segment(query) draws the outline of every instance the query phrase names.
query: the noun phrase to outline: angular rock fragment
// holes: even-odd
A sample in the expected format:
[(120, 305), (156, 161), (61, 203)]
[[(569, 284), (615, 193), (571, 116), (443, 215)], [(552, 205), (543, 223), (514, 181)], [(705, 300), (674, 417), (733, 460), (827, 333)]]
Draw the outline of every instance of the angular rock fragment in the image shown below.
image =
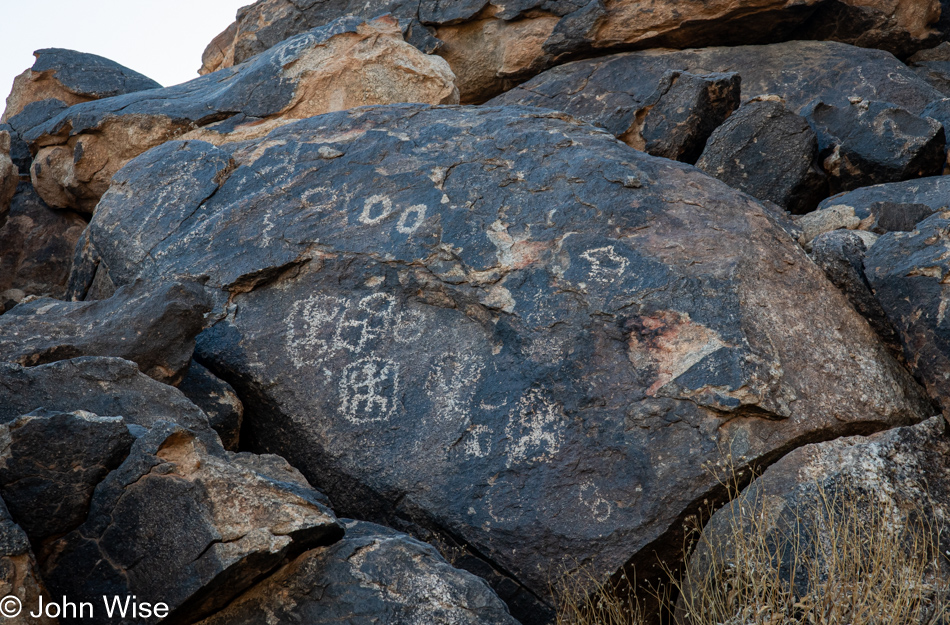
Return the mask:
[(362, 105), (411, 101), (438, 104), (458, 103), (458, 95), (452, 72), (441, 58), (425, 55), (404, 42), (397, 23), (392, 18), (384, 17), (366, 23), (357, 18), (345, 18), (291, 39), (240, 66), (167, 88), (146, 91), (73, 106), (48, 122), (25, 132), (23, 136), (36, 154), (30, 173), (38, 192), (51, 206), (72, 208), (91, 213), (115, 174), (128, 160), (165, 141), (195, 130), (192, 136), (217, 142), (252, 138), (288, 121)]
[[(46, 591), (38, 573), (38, 568), (27, 536), (11, 517), (4, 503), (0, 500), (0, 591), (3, 595), (4, 622), (10, 625), (57, 625), (57, 619), (43, 615), (35, 619), (29, 615), (39, 603), (41, 596), (46, 603), (52, 598)], [(12, 615), (18, 604), (22, 609), (19, 613)], [(8, 603), (11, 596), (16, 598), (18, 602)]]
[(70, 413), (41, 410), (0, 425), (0, 439), (4, 442), (0, 454), (0, 492), (11, 513), (32, 541), (38, 542), (49, 537), (61, 535), (77, 527), (85, 520), (94, 489), (110, 471), (118, 467), (128, 454), (134, 439), (122, 417), (102, 417), (83, 411)]
[(836, 230), (819, 235), (812, 242), (810, 255), (817, 265), (822, 268), (832, 283), (844, 293), (853, 307), (864, 317), (889, 349), (899, 359), (903, 359), (900, 339), (882, 307), (873, 294), (864, 272), (864, 259), (867, 251), (873, 244), (866, 241), (866, 236), (877, 237), (871, 233), (848, 230)]
[(925, 80), (946, 96), (950, 96), (950, 42), (945, 41), (938, 46), (928, 50), (922, 50), (908, 59), (908, 64)]
[[(159, 424), (135, 442), (128, 458), (100, 484), (94, 495), (87, 520), (80, 527), (50, 545), (50, 554), (42, 564), (43, 577), (52, 592), (83, 600), (99, 600), (100, 595), (135, 595), (139, 601), (167, 604), (170, 611), (169, 621), (194, 620), (218, 609), (296, 552), (334, 542), (343, 536), (343, 527), (301, 475), (285, 463), (259, 462), (250, 454), (233, 454), (179, 426)], [(134, 618), (110, 619), (100, 610), (90, 623), (155, 623), (159, 618)]]
[(148, 428), (160, 421), (173, 422), (200, 432), (211, 432), (207, 416), (175, 388), (158, 382), (141, 373), (134, 363), (117, 358), (93, 357), (82, 357), (34, 367), (0, 363), (0, 422), (7, 423), (40, 408), (66, 412), (80, 410), (99, 415), (123, 416), (127, 423)]
[(106, 58), (92, 54), (57, 48), (48, 48), (35, 51), (36, 62), (15, 79), (12, 90), (6, 101), (6, 108), (0, 121), (8, 122), (29, 104), (49, 100), (60, 101), (65, 107), (83, 102), (146, 90), (161, 88), (160, 84), (143, 75)]
[(433, 547), (391, 529), (365, 522), (345, 521), (346, 535), (342, 540), (330, 546), (306, 552), (234, 601), (226, 609), (203, 621), (199, 625), (289, 625), (295, 623), (318, 625), (346, 622), (356, 625), (376, 623), (450, 623), (454, 625), (517, 625), (504, 604), (481, 579), (450, 566)]
[(697, 164), (700, 169), (732, 186), (762, 200), (767, 200), (797, 215), (813, 210), (819, 201), (827, 195), (827, 179), (815, 163), (818, 153), (818, 143), (815, 134), (805, 119), (787, 109), (782, 102), (774, 99), (761, 99), (748, 102), (712, 133)]
[(135, 362), (143, 373), (161, 382), (176, 385), (184, 377), (194, 350), (194, 338), (205, 326), (204, 316), (210, 309), (210, 300), (201, 286), (194, 282), (154, 284), (139, 282), (118, 289), (110, 299), (87, 302), (65, 302), (49, 298), (39, 298), (18, 306), (0, 319), (0, 360), (31, 366), (84, 356), (111, 356)]
[(934, 213), (950, 209), (950, 178), (938, 176), (860, 188), (850, 192), (834, 196), (823, 201), (814, 212), (799, 218), (797, 223), (805, 229), (800, 242), (808, 248), (812, 239), (822, 233), (837, 229), (861, 230), (879, 234), (894, 231), (911, 231), (920, 222)]
[[(872, 605), (879, 597), (860, 597), (861, 592), (879, 593), (893, 578), (903, 585), (876, 605), (889, 605), (907, 625), (939, 622), (926, 604), (942, 593), (945, 602), (950, 573), (945, 554), (950, 548), (947, 527), (950, 499), (950, 445), (945, 418), (937, 416), (917, 425), (895, 429), (868, 436), (854, 436), (800, 447), (779, 460), (751, 483), (736, 500), (716, 512), (703, 530), (707, 539), (701, 542), (690, 562), (694, 581), (705, 579), (715, 558), (721, 565), (736, 559), (736, 542), (771, 550), (783, 566), (774, 575), (787, 585), (792, 570), (796, 570), (795, 585), (800, 594), (808, 589), (828, 600), (838, 600), (846, 605)], [(814, 579), (807, 561), (816, 554), (834, 574), (832, 579)], [(872, 560), (876, 541), (906, 553), (885, 553)], [(906, 568), (919, 566), (932, 562), (921, 578), (907, 578)], [(681, 603), (677, 623), (690, 623)], [(738, 568), (745, 573), (759, 563), (742, 562)], [(910, 619), (915, 608), (921, 608), (922, 620)], [(758, 581), (773, 577), (760, 569)], [(835, 588), (835, 583), (854, 584), (849, 588)], [(923, 606), (913, 605), (918, 596), (924, 599)], [(828, 584), (823, 591), (816, 588), (819, 583)], [(857, 544), (840, 544), (860, 538)], [(899, 543), (902, 532), (908, 542)], [(686, 594), (697, 589), (687, 585)]]
[(917, 116), (902, 108), (885, 102), (860, 100), (855, 99), (846, 106), (833, 105), (819, 100), (806, 107), (802, 112), (812, 125), (818, 137), (819, 157), (828, 176), (832, 192), (837, 193), (875, 184), (887, 183), (941, 174), (946, 158), (946, 134), (940, 122), (928, 117)]
[(870, 249), (865, 260), (866, 276), (879, 302), (898, 331), (908, 365), (918, 378), (922, 380), (933, 398), (938, 401), (946, 414), (950, 414), (950, 332), (946, 312), (950, 271), (950, 211), (941, 211), (925, 219), (910, 232), (891, 232), (881, 237)]
[(426, 29), (433, 34), (423, 39), (427, 53), (439, 42), (436, 52), (447, 60), (458, 77), (463, 103), (480, 103), (566, 58), (601, 55), (610, 49), (679, 48), (760, 43), (816, 37), (835, 39), (873, 48), (881, 47), (906, 56), (935, 42), (936, 31), (932, 28), (940, 15), (938, 0), (710, 0), (704, 1), (662, 0), (646, 3), (637, 0), (548, 2), (543, 0), (524, 0), (514, 3), (495, 0), (469, 0), (458, 2), (386, 0), (302, 3), (285, 0), (260, 0), (238, 11), (236, 21), (210, 43), (203, 54), (202, 74), (241, 62), (309, 28), (321, 26), (342, 15), (359, 15), (365, 18), (389, 12), (415, 30)]
[(196, 361), (192, 361), (185, 376), (178, 385), (178, 389), (190, 400), (207, 414), (211, 426), (219, 435), (225, 448), (236, 452), (240, 441), (240, 433), (244, 410), (243, 404), (229, 384), (213, 375), (209, 370)]
[(47, 206), (28, 183), (21, 183), (12, 199), (5, 223), (0, 215), (0, 292), (16, 288), (27, 294), (46, 295), (61, 297), (65, 292), (75, 246), (86, 226), (86, 220), (74, 212), (53, 210)]
[(206, 276), (222, 319), (198, 338), (197, 357), (238, 391), (248, 407), (241, 439), (256, 449), (283, 454), (349, 515), (450, 536), (483, 560), (482, 569), (520, 620), (550, 618), (549, 575), (563, 564), (587, 563), (603, 578), (630, 564), (645, 572), (658, 552), (675, 559), (684, 515), (718, 490), (703, 466), (723, 445), (766, 464), (795, 444), (918, 421), (932, 414), (929, 400), (773, 216), (771, 210), (692, 167), (632, 150), (609, 134), (561, 114), (520, 107), (445, 108), (405, 105), (355, 109), (295, 122), (257, 141), (216, 147), (199, 141), (168, 143), (124, 167), (101, 202), (88, 231), (90, 253), (118, 284), (167, 275)]

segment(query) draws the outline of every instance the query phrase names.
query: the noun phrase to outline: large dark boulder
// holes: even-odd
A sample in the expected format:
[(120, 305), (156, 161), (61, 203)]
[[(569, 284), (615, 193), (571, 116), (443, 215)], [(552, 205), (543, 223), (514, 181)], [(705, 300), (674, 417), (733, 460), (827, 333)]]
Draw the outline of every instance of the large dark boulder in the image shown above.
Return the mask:
[(788, 110), (778, 99), (757, 99), (747, 103), (712, 133), (697, 164), (700, 169), (734, 187), (762, 200), (770, 201), (792, 213), (799, 214), (811, 211), (827, 193), (827, 182), (824, 174), (816, 165), (818, 141), (806, 119)]
[(94, 489), (110, 471), (118, 467), (128, 454), (134, 440), (129, 428), (122, 417), (101, 417), (85, 411), (67, 412), (39, 410), (0, 426), (4, 446), (0, 453), (0, 492), (13, 516), (35, 544), (49, 537), (57, 537), (76, 528), (85, 520)]
[(458, 93), (451, 70), (442, 58), (426, 55), (405, 42), (395, 20), (386, 16), (371, 21), (347, 17), (299, 35), (241, 65), (171, 87), (144, 91), (71, 106), (55, 117), (20, 133), (35, 155), (30, 174), (39, 193), (50, 206), (92, 212), (115, 172), (132, 158), (161, 143), (192, 131), (192, 136), (217, 142), (261, 136), (281, 123), (356, 106), (397, 102), (458, 103)]
[[(171, 611), (169, 622), (193, 621), (221, 607), (296, 552), (337, 541), (345, 530), (302, 476), (281, 459), (234, 454), (182, 427), (160, 423), (136, 441), (127, 459), (98, 486), (93, 497), (88, 517), (80, 527), (49, 545), (49, 555), (41, 564), (43, 578), (53, 593), (67, 596), (76, 601), (101, 601), (100, 597), (135, 595), (140, 602), (165, 603)], [(156, 623), (160, 618), (108, 618), (104, 610), (97, 610), (90, 623)]]
[(943, 210), (925, 219), (909, 232), (891, 232), (883, 236), (871, 247), (865, 260), (865, 269), (868, 280), (879, 302), (898, 331), (906, 360), (917, 377), (923, 381), (932, 396), (943, 407), (945, 414), (950, 414), (950, 326), (947, 317), (947, 279), (950, 274), (950, 212)]
[(79, 215), (71, 212), (54, 210), (47, 206), (28, 183), (19, 183), (12, 199), (9, 212), (4, 216), (0, 215), (0, 293), (10, 289), (19, 289), (26, 294), (45, 295), (61, 297), (65, 294), (75, 247), (88, 223)]
[(358, 521), (344, 521), (347, 533), (342, 540), (332, 545), (307, 552), (272, 575), (200, 625), (289, 625), (299, 623), (326, 625), (344, 622), (353, 625), (370, 625), (378, 623), (443, 623), (455, 625), (517, 625), (504, 604), (481, 579), (450, 566), (433, 547), (386, 527)]
[(7, 423), (35, 410), (43, 408), (66, 412), (80, 410), (103, 416), (123, 416), (127, 423), (148, 428), (160, 421), (168, 421), (202, 432), (211, 432), (207, 416), (175, 388), (156, 381), (140, 372), (135, 363), (117, 358), (95, 357), (82, 357), (34, 367), (24, 367), (14, 364), (0, 363), (0, 422)]
[(448, 60), (459, 81), (463, 103), (481, 102), (566, 58), (601, 55), (610, 50), (754, 44), (806, 38), (832, 39), (869, 47), (882, 48), (905, 56), (936, 43), (936, 32), (932, 27), (939, 17), (939, 0), (659, 0), (647, 3), (636, 0), (520, 0), (516, 2), (485, 0), (407, 2), (403, 0), (347, 0), (343, 2), (299, 2), (287, 0), (260, 0), (238, 11), (236, 21), (210, 43), (203, 54), (201, 74), (237, 64), (309, 28), (321, 26), (343, 15), (359, 15), (366, 18), (389, 12), (401, 20), (408, 39), (428, 52), (434, 50)]
[(0, 317), (0, 360), (31, 366), (84, 356), (111, 356), (135, 362), (143, 373), (159, 381), (174, 385), (182, 380), (191, 361), (196, 337), (205, 325), (205, 315), (210, 309), (211, 302), (201, 285), (194, 282), (151, 284), (139, 282), (119, 288), (110, 299), (86, 302), (65, 302), (49, 298), (37, 298), (19, 305)]
[(918, 421), (931, 414), (930, 402), (767, 208), (690, 166), (645, 155), (615, 140), (610, 134), (561, 114), (522, 107), (431, 107), (406, 105), (364, 108), (297, 121), (257, 141), (216, 147), (204, 142), (173, 142), (147, 152), (120, 171), (89, 226), (89, 259), (119, 284), (166, 275), (205, 276), (222, 318), (198, 338), (197, 358), (236, 388), (246, 406), (243, 440), (257, 449), (282, 454), (331, 497), (340, 512), (420, 532), (434, 531), (470, 547), (518, 619), (543, 622), (552, 572), (584, 562), (600, 577), (631, 564), (646, 572), (658, 553), (676, 558), (683, 516), (719, 491), (703, 465), (725, 445), (752, 461), (769, 462), (797, 444)]

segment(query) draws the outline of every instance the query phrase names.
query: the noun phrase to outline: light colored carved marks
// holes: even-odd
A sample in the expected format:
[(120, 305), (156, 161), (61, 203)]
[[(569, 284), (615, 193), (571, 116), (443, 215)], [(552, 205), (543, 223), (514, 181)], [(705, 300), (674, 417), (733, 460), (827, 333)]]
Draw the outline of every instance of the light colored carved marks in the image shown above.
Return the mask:
[(341, 373), (339, 385), (340, 408), (343, 415), (350, 422), (358, 425), (389, 420), (395, 412), (398, 404), (399, 380), (399, 364), (389, 360), (370, 356), (355, 361), (345, 367)]
[(485, 365), (469, 354), (461, 353), (458, 354), (444, 354), (434, 360), (425, 387), (426, 391), (435, 411), (435, 418), (441, 421), (466, 425), (470, 420), (470, 410)]
[(564, 440), (564, 428), (566, 424), (566, 418), (560, 405), (547, 397), (539, 389), (530, 389), (521, 398), (509, 413), (505, 433), (507, 444), (507, 457), (506, 464), (510, 469), (513, 465), (549, 461), (557, 454)]
[(394, 214), (400, 214), (395, 224), (395, 231), (404, 235), (410, 235), (416, 232), (425, 221), (428, 210), (426, 204), (415, 204), (403, 209), (395, 205), (390, 197), (381, 194), (377, 194), (365, 199), (358, 220), (363, 225), (378, 225)]
[(591, 267), (587, 277), (590, 281), (598, 285), (607, 285), (622, 278), (630, 261), (617, 253), (615, 247), (611, 245), (588, 250), (581, 254), (581, 258), (588, 262)]
[(600, 495), (599, 489), (592, 481), (588, 481), (580, 486), (580, 500), (583, 505), (588, 508), (594, 520), (602, 523), (607, 521), (610, 517), (613, 511), (613, 506), (610, 502)]

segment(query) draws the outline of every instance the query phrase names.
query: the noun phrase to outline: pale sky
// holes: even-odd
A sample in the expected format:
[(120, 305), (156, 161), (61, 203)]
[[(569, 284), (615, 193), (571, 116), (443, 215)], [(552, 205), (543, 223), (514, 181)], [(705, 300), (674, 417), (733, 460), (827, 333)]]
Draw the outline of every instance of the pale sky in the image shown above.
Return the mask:
[(16, 76), (33, 64), (33, 50), (52, 47), (72, 49), (104, 56), (143, 74), (167, 87), (196, 77), (205, 46), (232, 22), (239, 7), (250, 4), (252, 0), (0, 0), (0, 98), (1, 111)]

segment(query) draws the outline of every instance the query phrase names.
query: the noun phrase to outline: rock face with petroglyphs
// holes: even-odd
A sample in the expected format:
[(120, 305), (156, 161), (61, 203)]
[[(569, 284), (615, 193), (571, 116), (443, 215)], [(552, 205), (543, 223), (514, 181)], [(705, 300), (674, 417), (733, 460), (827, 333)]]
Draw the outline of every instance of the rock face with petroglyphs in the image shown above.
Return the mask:
[(259, 450), (281, 454), (331, 497), (337, 512), (456, 542), (525, 623), (550, 620), (550, 574), (584, 561), (601, 577), (653, 560), (654, 552), (676, 551), (683, 518), (718, 488), (702, 465), (725, 447), (749, 461), (769, 462), (805, 442), (919, 422), (934, 410), (923, 392), (791, 237), (784, 216), (688, 166), (633, 150), (602, 130), (557, 113), (524, 107), (450, 108), (404, 105), (365, 108), (297, 121), (255, 141), (217, 146), (201, 141), (171, 142), (142, 155), (118, 173), (95, 213), (77, 274), (90, 283), (101, 270), (117, 285), (169, 275), (206, 277), (217, 321), (198, 338), (197, 358), (236, 389), (248, 410), (243, 436)]
[(356, 106), (395, 102), (458, 103), (458, 94), (451, 71), (443, 59), (426, 55), (404, 42), (396, 21), (386, 17), (367, 22), (357, 18), (344, 18), (292, 38), (244, 64), (165, 89), (154, 89), (72, 106), (46, 122), (26, 130), (22, 136), (35, 154), (30, 172), (39, 196), (52, 206), (91, 213), (116, 171), (137, 155), (168, 140), (185, 135), (215, 142), (247, 140), (289, 121)]

